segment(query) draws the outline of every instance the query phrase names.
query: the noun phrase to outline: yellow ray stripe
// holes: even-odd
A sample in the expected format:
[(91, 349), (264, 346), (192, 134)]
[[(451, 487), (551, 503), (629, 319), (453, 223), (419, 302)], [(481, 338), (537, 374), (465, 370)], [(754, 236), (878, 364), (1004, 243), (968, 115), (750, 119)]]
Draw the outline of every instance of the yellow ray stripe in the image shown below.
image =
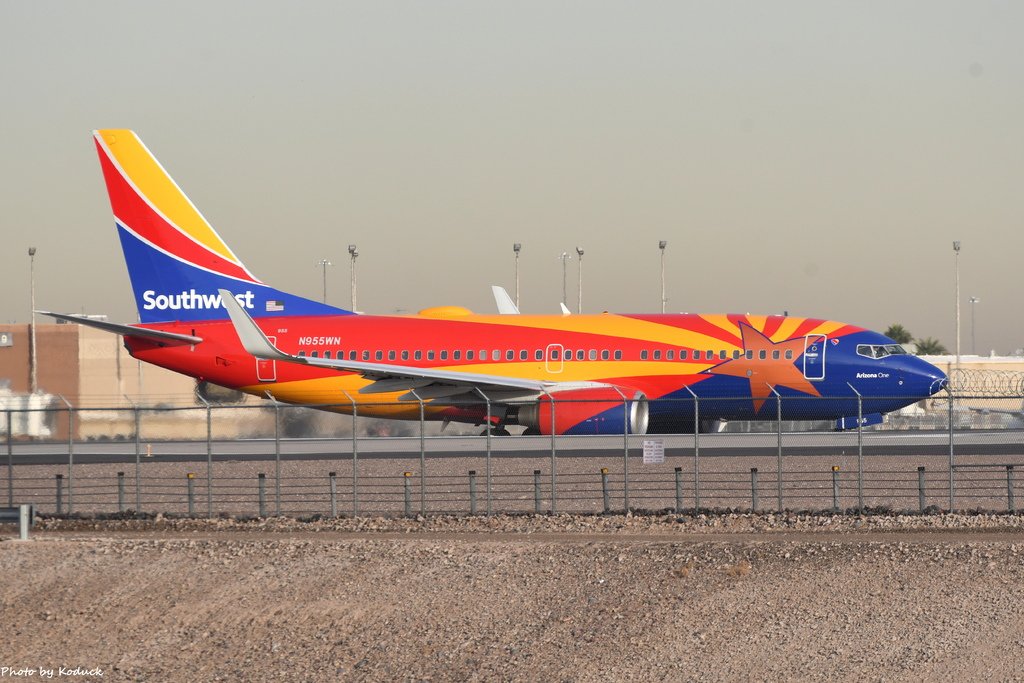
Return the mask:
[[(707, 349), (733, 348), (733, 346), (713, 337), (689, 330), (612, 314), (597, 315), (581, 315), (565, 316), (560, 318), (549, 316), (510, 315), (492, 316), (474, 315), (452, 320), (463, 322), (482, 323), (515, 327), (527, 327), (575, 333), (605, 335), (674, 346)], [(564, 343), (556, 337), (552, 336), (550, 343)], [(612, 349), (613, 345), (609, 344), (607, 348)]]
[(99, 133), (117, 163), (130, 181), (150, 204), (167, 219), (198, 242), (237, 265), (241, 263), (139, 139), (132, 130), (100, 130)]
[(804, 319), (798, 318), (786, 318), (777, 331), (770, 337), (772, 341), (777, 342), (783, 341), (789, 339), (796, 330), (804, 321)]

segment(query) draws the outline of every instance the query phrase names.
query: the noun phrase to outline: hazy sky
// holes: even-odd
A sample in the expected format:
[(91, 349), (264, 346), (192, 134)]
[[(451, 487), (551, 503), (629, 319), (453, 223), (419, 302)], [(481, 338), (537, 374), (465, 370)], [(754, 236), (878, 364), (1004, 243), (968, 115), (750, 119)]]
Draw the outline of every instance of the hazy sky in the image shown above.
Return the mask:
[[(0, 2), (1, 117), (7, 137), (0, 163), (1, 321), (25, 321), (29, 310), (27, 246), (36, 245), (37, 308), (136, 318), (90, 131), (108, 127), (134, 128), (249, 269), (268, 284), (316, 298), (321, 294), (320, 258), (329, 258), (329, 301), (349, 304), (348, 243), (359, 244), (359, 308), (371, 313), (412, 312), (431, 305), (457, 304), (492, 313), (489, 284), (514, 287), (512, 242), (520, 242), (523, 311), (556, 313), (563, 283), (559, 253), (584, 247), (584, 311), (660, 311), (659, 240), (667, 240), (669, 311), (782, 313), (835, 319), (879, 329), (897, 322), (954, 347), (953, 239), (961, 240), (962, 346), (970, 352), (970, 296), (976, 296), (978, 351), (1024, 348), (1021, 284), (1024, 258), (1024, 2), (909, 2), (472, 2), (339, 3), (223, 2)], [(575, 310), (577, 260), (569, 262), (569, 302)]]

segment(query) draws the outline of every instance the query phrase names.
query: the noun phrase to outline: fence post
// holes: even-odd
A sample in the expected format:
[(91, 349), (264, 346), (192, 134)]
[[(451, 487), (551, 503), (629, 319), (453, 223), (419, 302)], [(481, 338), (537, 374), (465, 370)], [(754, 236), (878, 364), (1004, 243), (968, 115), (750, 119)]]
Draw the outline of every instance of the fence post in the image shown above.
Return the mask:
[(124, 480), (125, 474), (122, 470), (117, 473), (117, 487), (118, 509), (119, 513), (124, 511)]
[[(700, 424), (699, 401), (698, 397), (694, 391), (688, 386), (685, 387), (693, 398), (694, 404), (694, 512), (699, 512), (701, 499), (700, 494)], [(680, 508), (679, 502), (677, 502), (677, 512)], [(680, 496), (677, 491), (677, 501), (679, 500)], [(678, 474), (681, 468), (676, 468)], [(677, 473), (677, 483), (679, 478)]]
[(476, 470), (470, 470), (469, 474), (470, 515), (477, 515), (476, 494)]
[(783, 461), (782, 438), (782, 419), (781, 396), (774, 387), (768, 385), (776, 399), (777, 409), (777, 504), (780, 515), (784, 511), (783, 498)]
[(406, 517), (411, 517), (411, 495), (410, 478), (413, 474), (408, 471), (403, 472), (404, 490), (404, 504), (405, 510), (404, 512)]
[(751, 475), (752, 508), (753, 513), (758, 513), (759, 504), (758, 489), (758, 468), (755, 467), (750, 469)]
[(603, 503), (603, 511), (606, 515), (610, 510), (609, 502), (608, 477), (608, 468), (601, 468), (600, 472), (601, 474), (601, 479)]
[(486, 511), (488, 518), (492, 513), (491, 488), (492, 471), (491, 466), (492, 447), (491, 438), (491, 403), (489, 398), (479, 387), (475, 387), (476, 392), (484, 399), (486, 406), (487, 430), (486, 434), (485, 479)]
[(135, 453), (135, 506), (136, 512), (141, 511), (141, 470), (140, 459), (141, 455), (140, 444), (140, 415), (138, 406), (133, 404), (134, 417)]
[(1008, 507), (1008, 511), (1011, 513), (1016, 513), (1016, 509), (1014, 491), (1014, 465), (1011, 464), (1006, 466), (1007, 493)]
[[(617, 387), (613, 387), (623, 400), (623, 462), (624, 482), (623, 486), (624, 502), (624, 511), (628, 512), (630, 508), (629, 483), (629, 462), (628, 458), (629, 452), (629, 416), (628, 401), (626, 395)], [(605, 512), (608, 512), (609, 508), (606, 493), (604, 508)], [(608, 484), (606, 480), (607, 468), (603, 468), (604, 475), (604, 485)]]
[(947, 386), (949, 397), (948, 420), (949, 460), (948, 491), (948, 511), (952, 513), (954, 506), (954, 498), (955, 494), (954, 475), (955, 468), (954, 455), (954, 437), (953, 406), (954, 394), (951, 386)]
[[(551, 409), (551, 508), (550, 506), (552, 516), (556, 514), (557, 501), (556, 478), (556, 413), (556, 403), (554, 397), (545, 389), (541, 390), (547, 395)], [(536, 482), (537, 512), (539, 513), (540, 509), (539, 498), (539, 482)], [(539, 474), (539, 470), (535, 470), (535, 480)]]
[(840, 466), (832, 466), (832, 483), (833, 503), (832, 508), (834, 512), (838, 513), (840, 508), (839, 503), (839, 491), (840, 487), (839, 482), (839, 476)]
[(426, 497), (427, 493), (425, 477), (426, 477), (425, 454), (425, 408), (423, 399), (419, 397), (414, 389), (409, 392), (417, 399), (419, 406), (420, 436), (420, 515), (426, 515)]
[(73, 411), (73, 406), (61, 395), (57, 395), (66, 406), (68, 414), (68, 482), (67, 511), (69, 515), (73, 513), (73, 443), (74, 428)]
[(262, 518), (266, 517), (266, 500), (265, 481), (266, 477), (265, 473), (260, 472), (258, 475), (258, 516)]
[(56, 512), (58, 515), (62, 514), (63, 508), (63, 475), (59, 473), (55, 474), (56, 484)]
[(12, 415), (10, 410), (6, 410), (7, 458), (8, 482), (8, 507), (13, 507), (13, 453), (12, 430)]
[[(204, 405), (206, 412), (206, 440), (207, 462), (207, 517), (212, 519), (213, 515), (212, 486), (212, 424), (211, 405), (197, 391), (196, 396)], [(190, 508), (190, 515), (193, 513)]]
[(358, 408), (355, 399), (346, 391), (342, 391), (352, 404), (352, 481), (353, 497), (352, 501), (353, 513), (353, 519), (358, 518), (358, 445), (357, 428)]
[(332, 471), (329, 474), (330, 506), (330, 512), (332, 519), (338, 516), (337, 506), (336, 472)]
[(863, 409), (862, 396), (850, 382), (847, 383), (857, 396), (858, 404), (858, 424), (857, 428), (858, 432), (858, 510), (859, 514), (863, 514), (864, 510), (863, 487), (864, 475), (863, 464), (863, 433), (862, 429), (863, 421)]
[(923, 513), (926, 507), (925, 478), (925, 466), (920, 466), (917, 468), (918, 476), (919, 511)]
[(275, 421), (275, 515), (281, 516), (281, 464), (280, 431), (280, 404), (274, 399)]
[(188, 513), (189, 517), (194, 517), (194, 480), (195, 474), (190, 471), (187, 475), (187, 495)]
[(534, 470), (534, 487), (535, 509), (536, 514), (541, 514), (541, 499), (540, 480), (541, 470)]
[(675, 493), (675, 504), (674, 511), (677, 513), (681, 512), (682, 506), (681, 477), (681, 467), (674, 467)]

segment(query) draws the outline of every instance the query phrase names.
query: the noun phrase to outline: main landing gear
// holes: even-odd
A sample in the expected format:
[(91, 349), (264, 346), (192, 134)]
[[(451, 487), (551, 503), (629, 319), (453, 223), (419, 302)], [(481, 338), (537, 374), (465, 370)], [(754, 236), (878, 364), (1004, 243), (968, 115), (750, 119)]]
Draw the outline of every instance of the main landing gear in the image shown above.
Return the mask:
[(496, 426), (488, 429), (484, 429), (479, 436), (487, 436), (489, 431), (492, 436), (510, 436), (510, 432), (502, 426)]

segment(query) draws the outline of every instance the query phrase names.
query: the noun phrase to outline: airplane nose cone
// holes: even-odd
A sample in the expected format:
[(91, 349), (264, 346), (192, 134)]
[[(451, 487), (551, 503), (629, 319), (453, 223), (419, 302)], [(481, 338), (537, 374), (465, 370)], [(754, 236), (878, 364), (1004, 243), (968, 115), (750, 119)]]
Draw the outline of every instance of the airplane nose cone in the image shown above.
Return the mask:
[(927, 388), (927, 395), (933, 395), (942, 391), (948, 387), (949, 380), (946, 374), (936, 367), (920, 359), (915, 358), (916, 364), (915, 373), (918, 377), (921, 384)]

